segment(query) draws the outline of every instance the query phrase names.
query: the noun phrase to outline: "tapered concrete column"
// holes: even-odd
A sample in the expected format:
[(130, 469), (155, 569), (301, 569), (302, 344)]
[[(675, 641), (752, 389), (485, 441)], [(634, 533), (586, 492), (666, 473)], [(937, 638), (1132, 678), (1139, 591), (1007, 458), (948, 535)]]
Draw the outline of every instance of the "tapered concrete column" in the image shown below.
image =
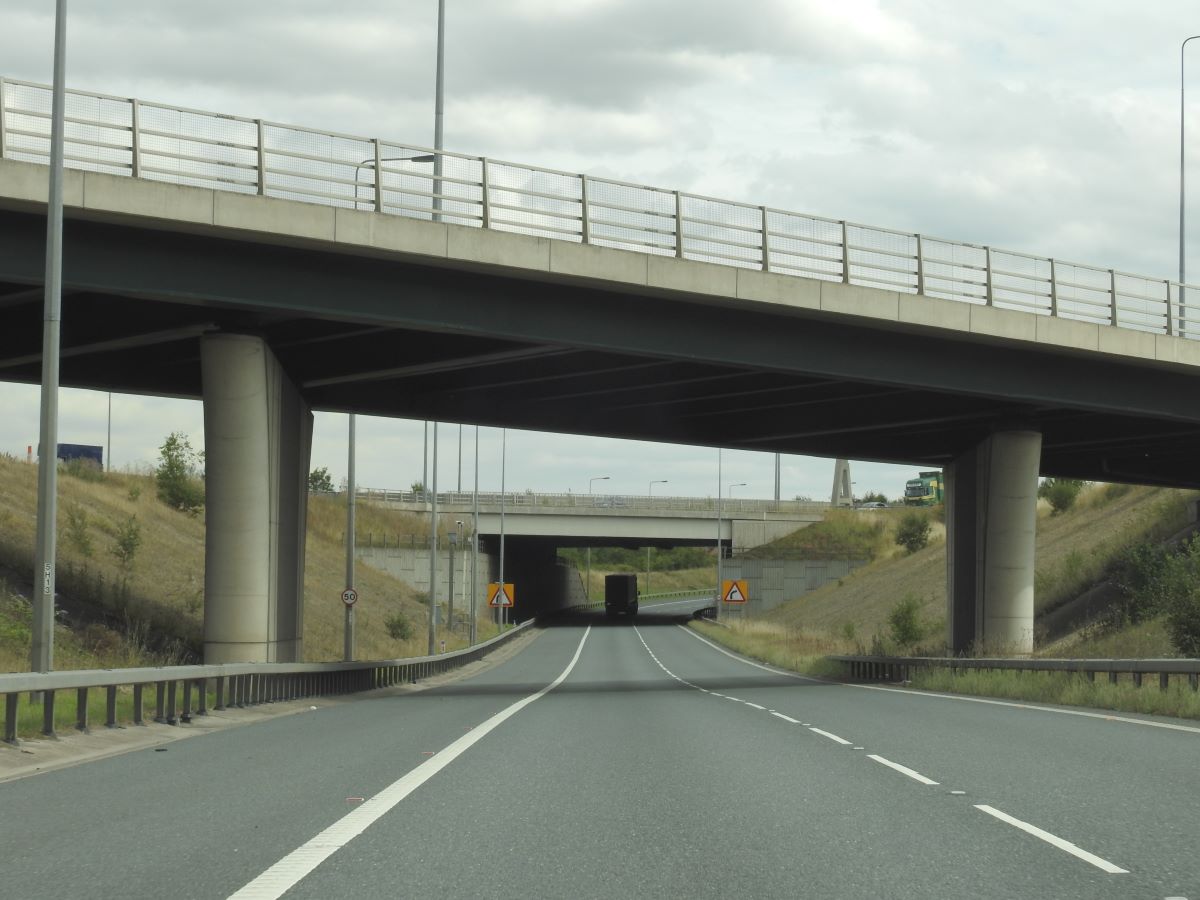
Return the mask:
[(302, 659), (304, 559), (308, 471), (312, 430), (312, 414), (263, 339), (238, 335), (216, 335), (203, 338), (201, 352), (204, 405), (206, 470), (206, 539), (204, 628), (205, 662), (288, 662)]
[(1034, 569), (1038, 472), (1040, 461), (1041, 435), (1035, 431), (1016, 430), (996, 433), (957, 459), (946, 470), (947, 582), (947, 641), (955, 653), (981, 649), (991, 652), (1030, 653), (1033, 647)]

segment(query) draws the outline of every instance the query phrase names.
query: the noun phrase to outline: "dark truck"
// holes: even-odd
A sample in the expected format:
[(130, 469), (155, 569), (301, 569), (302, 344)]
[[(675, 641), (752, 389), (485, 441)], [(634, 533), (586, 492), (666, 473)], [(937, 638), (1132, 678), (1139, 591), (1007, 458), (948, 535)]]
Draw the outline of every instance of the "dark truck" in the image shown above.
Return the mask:
[(633, 574), (610, 574), (605, 577), (605, 612), (608, 617), (615, 617), (621, 613), (625, 613), (631, 616), (636, 615), (638, 608), (637, 576)]

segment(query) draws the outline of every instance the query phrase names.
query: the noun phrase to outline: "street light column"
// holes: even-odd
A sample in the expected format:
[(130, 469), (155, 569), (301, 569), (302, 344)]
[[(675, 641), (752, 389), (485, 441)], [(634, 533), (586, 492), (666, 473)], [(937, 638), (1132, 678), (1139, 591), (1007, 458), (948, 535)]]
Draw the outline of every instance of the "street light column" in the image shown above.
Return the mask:
[[(586, 549), (585, 600), (590, 603), (590, 579), (591, 557), (591, 546), (589, 545)], [(601, 480), (610, 480), (610, 475), (590, 477), (588, 487), (589, 497), (592, 497), (594, 482)]]
[(1184, 285), (1186, 281), (1185, 214), (1185, 50), (1188, 43), (1193, 40), (1200, 39), (1200, 35), (1194, 35), (1187, 38), (1181, 43), (1180, 60), (1181, 77), (1180, 86), (1180, 175), (1179, 180), (1180, 190), (1179, 229), (1179, 292), (1181, 335), (1186, 337), (1186, 310)]
[[(647, 545), (646, 552), (646, 583), (645, 592), (648, 596), (650, 592), (651, 574), (651, 546)], [(652, 499), (652, 489), (654, 484), (665, 484), (670, 482), (666, 479), (653, 480), (648, 483), (648, 499)]]

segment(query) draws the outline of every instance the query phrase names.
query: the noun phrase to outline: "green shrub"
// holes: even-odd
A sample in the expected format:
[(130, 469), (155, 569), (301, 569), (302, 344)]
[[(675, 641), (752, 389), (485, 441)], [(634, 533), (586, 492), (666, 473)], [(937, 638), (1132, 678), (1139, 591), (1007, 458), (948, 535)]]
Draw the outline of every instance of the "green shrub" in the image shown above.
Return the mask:
[(895, 643), (903, 647), (910, 646), (923, 638), (924, 632), (920, 619), (921, 601), (918, 597), (911, 593), (906, 595), (893, 609), (888, 616), (888, 621), (891, 637)]
[(91, 459), (73, 458), (63, 462), (61, 466), (63, 473), (84, 481), (96, 483), (104, 481), (104, 473), (100, 465)]
[(1038, 490), (1038, 497), (1046, 499), (1051, 507), (1053, 515), (1057, 515), (1070, 509), (1074, 504), (1085, 483), (1081, 480), (1075, 479), (1048, 478), (1043, 481)]
[(66, 535), (66, 542), (73, 550), (86, 560), (93, 557), (94, 548), (90, 533), (90, 522), (86, 512), (78, 503), (68, 503), (65, 510), (67, 516)]
[(201, 472), (202, 456), (192, 448), (186, 435), (176, 432), (167, 437), (160, 449), (160, 461), (155, 473), (158, 498), (170, 507), (193, 514), (203, 507), (205, 498), (204, 485), (200, 478)]
[(390, 637), (398, 641), (404, 641), (410, 639), (413, 634), (412, 626), (409, 620), (403, 612), (398, 611), (384, 621), (385, 627)]
[(905, 548), (909, 554), (914, 553), (928, 545), (931, 526), (928, 516), (921, 512), (913, 511), (905, 514), (897, 527), (895, 539), (896, 544)]
[(111, 552), (116, 559), (123, 574), (127, 575), (133, 571), (136, 554), (142, 543), (139, 523), (134, 515), (118, 526)]

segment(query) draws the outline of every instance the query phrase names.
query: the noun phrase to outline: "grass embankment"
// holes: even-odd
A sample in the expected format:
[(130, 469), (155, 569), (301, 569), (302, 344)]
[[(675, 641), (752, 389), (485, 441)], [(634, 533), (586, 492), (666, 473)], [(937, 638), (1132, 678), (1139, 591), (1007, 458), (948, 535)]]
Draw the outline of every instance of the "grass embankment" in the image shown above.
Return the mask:
[[(913, 673), (909, 685), (912, 689), (1017, 700), (1055, 705), (1078, 706), (1105, 710), (1200, 719), (1200, 694), (1191, 690), (1185, 678), (1173, 679), (1167, 690), (1159, 690), (1156, 679), (1147, 678), (1142, 687), (1137, 687), (1129, 676), (1122, 676), (1117, 684), (1109, 684), (1102, 675), (1093, 683), (1083, 676), (1067, 673), (1035, 673), (962, 671), (956, 675), (947, 670), (920, 670)], [(696, 620), (689, 625), (705, 637), (746, 656), (799, 674), (836, 679), (844, 675), (841, 664), (829, 660), (827, 655), (844, 655), (858, 652), (854, 646), (826, 635), (806, 633), (793, 628), (761, 620), (735, 620), (718, 625)]]
[[(758, 620), (727, 620), (725, 628), (697, 622), (691, 627), (743, 654), (790, 670), (818, 676), (839, 674), (839, 667), (822, 658), (827, 654), (859, 653), (876, 637), (884, 652), (941, 653), (945, 597), (945, 546), (939, 543), (909, 556), (877, 552), (873, 562), (845, 579), (781, 607)], [(1086, 491), (1072, 510), (1054, 517), (1046, 507), (1039, 508), (1035, 605), (1040, 614), (1059, 608), (1104, 578), (1121, 550), (1139, 543), (1161, 541), (1186, 527), (1189, 492), (1154, 488), (1097, 485)], [(1128, 675), (1111, 685), (1103, 676), (1096, 683), (1070, 673), (952, 672), (933, 669), (912, 674), (913, 688), (1063, 705), (1076, 705), (1126, 712), (1200, 718), (1200, 698), (1180, 677), (1163, 692), (1151, 678), (1139, 689)], [(1120, 629), (1093, 626), (1043, 649), (1044, 655), (1083, 658), (1176, 657), (1161, 618)], [(895, 647), (888, 637), (887, 616), (907, 593), (921, 598), (928, 647)]]
[[(169, 508), (157, 500), (154, 479), (148, 475), (63, 468), (59, 479), (57, 588), (60, 598), (55, 658), (55, 669), (168, 664), (198, 660), (201, 646), (204, 580), (204, 513), (192, 515)], [(34, 543), (37, 467), (0, 455), (0, 566), (9, 572), (11, 583), (0, 630), (0, 671), (28, 671), (29, 629), (14, 593), (28, 595)], [(311, 497), (305, 573), (304, 637), (306, 661), (337, 660), (342, 654), (345, 498)], [(424, 598), (407, 584), (361, 563), (355, 573), (360, 600), (356, 608), (357, 647), (359, 658), (389, 658), (422, 655), (426, 650)], [(358, 507), (356, 531), (364, 542), (367, 534), (429, 534), (423, 517), (363, 504)], [(399, 615), (407, 619), (412, 635), (403, 641), (390, 637), (385, 622)], [(138, 545), (121, 560), (120, 545), (134, 522)], [(465, 644), (465, 635), (446, 636), (448, 650)], [(491, 634), (485, 614), (479, 634)]]
[[(1038, 614), (1049, 612), (1077, 596), (1101, 578), (1113, 559), (1122, 549), (1145, 540), (1159, 540), (1186, 525), (1186, 504), (1191, 492), (1149, 487), (1095, 486), (1083, 493), (1073, 509), (1053, 517), (1045, 504), (1039, 505), (1036, 554), (1035, 605)], [(838, 637), (853, 634), (863, 645), (888, 632), (887, 617), (901, 599), (909, 595), (917, 597), (928, 636), (926, 651), (935, 652), (945, 626), (945, 541), (935, 532), (928, 547), (908, 556), (896, 547), (877, 553), (872, 562), (840, 580), (776, 608), (765, 615), (766, 621)], [(884, 520), (884, 540), (894, 533), (895, 516)], [(883, 510), (877, 513), (857, 512), (855, 516), (869, 517), (897, 511)], [(1061, 644), (1054, 649), (1055, 654), (1067, 653), (1071, 648)]]

